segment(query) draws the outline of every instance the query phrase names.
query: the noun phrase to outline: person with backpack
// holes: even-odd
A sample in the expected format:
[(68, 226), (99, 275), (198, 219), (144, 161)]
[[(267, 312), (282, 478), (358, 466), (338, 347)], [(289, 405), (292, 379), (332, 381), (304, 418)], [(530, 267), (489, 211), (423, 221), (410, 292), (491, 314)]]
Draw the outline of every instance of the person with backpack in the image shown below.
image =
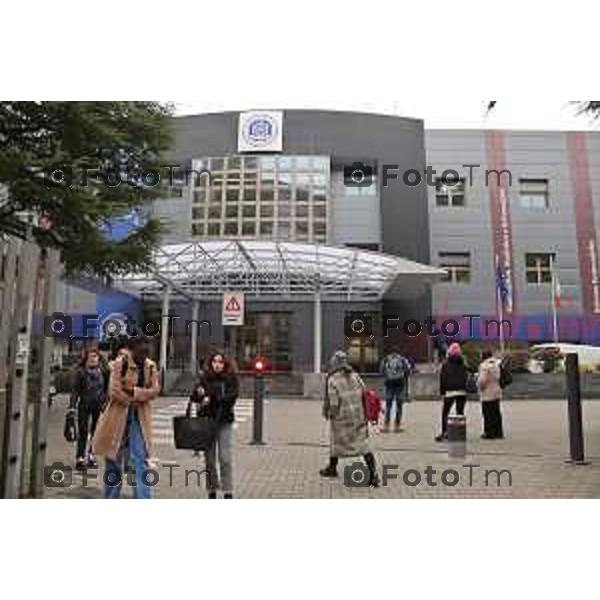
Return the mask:
[(486, 350), (482, 352), (482, 361), (479, 366), (478, 375), (478, 383), (479, 395), (481, 402), (484, 433), (481, 435), (482, 439), (500, 439), (504, 438), (502, 417), (500, 405), (502, 398), (502, 361), (494, 357), (490, 351)]
[[(239, 379), (233, 362), (223, 351), (218, 351), (207, 357), (202, 371), (191, 395), (191, 401), (200, 405), (199, 414), (204, 415), (218, 423), (217, 433), (211, 448), (205, 454), (208, 476), (207, 480), (208, 494), (209, 499), (217, 499), (217, 489), (222, 488), (224, 499), (233, 499), (233, 437), (234, 407), (239, 395)], [(217, 471), (217, 460), (219, 468)]]
[(74, 414), (77, 413), (77, 425), (76, 470), (83, 470), (88, 467), (97, 469), (97, 461), (89, 446), (88, 442), (94, 436), (98, 420), (106, 402), (108, 383), (108, 377), (101, 367), (99, 352), (93, 347), (86, 350), (81, 362), (74, 375), (74, 381), (69, 406), (72, 422), (74, 418)]
[(338, 476), (337, 466), (340, 457), (349, 457), (362, 456), (368, 469), (370, 486), (375, 487), (379, 486), (379, 477), (377, 473), (375, 457), (369, 448), (368, 439), (368, 424), (363, 401), (363, 395), (365, 391), (365, 384), (350, 364), (348, 356), (345, 351), (339, 350), (332, 357), (327, 375), (325, 397), (323, 407), (323, 416), (330, 423), (331, 439), (329, 465), (319, 471), (322, 477), (334, 478)]
[(380, 368), (380, 372), (384, 376), (385, 394), (385, 408), (384, 431), (389, 433), (393, 406), (395, 402), (396, 408), (394, 431), (398, 433), (402, 431), (403, 402), (405, 401), (405, 392), (408, 386), (408, 380), (410, 373), (410, 363), (399, 352), (397, 348), (394, 348), (391, 353), (382, 360)]
[(134, 490), (134, 499), (150, 499), (151, 489), (144, 478), (152, 446), (152, 415), (151, 403), (158, 395), (160, 391), (158, 371), (156, 363), (147, 357), (148, 351), (146, 338), (132, 336), (127, 343), (127, 351), (116, 359), (112, 368), (109, 387), (109, 401), (99, 420), (94, 437), (92, 446), (95, 453), (104, 456), (106, 460), (106, 470), (104, 474), (104, 499), (118, 499), (121, 492), (125, 462), (132, 466), (135, 483)]
[(462, 354), (460, 343), (453, 342), (448, 349), (448, 356), (441, 369), (440, 374), (440, 394), (443, 400), (442, 413), (442, 431), (435, 439), (436, 443), (447, 439), (448, 416), (454, 404), (456, 404), (456, 415), (464, 415), (467, 396), (467, 380), (469, 376)]

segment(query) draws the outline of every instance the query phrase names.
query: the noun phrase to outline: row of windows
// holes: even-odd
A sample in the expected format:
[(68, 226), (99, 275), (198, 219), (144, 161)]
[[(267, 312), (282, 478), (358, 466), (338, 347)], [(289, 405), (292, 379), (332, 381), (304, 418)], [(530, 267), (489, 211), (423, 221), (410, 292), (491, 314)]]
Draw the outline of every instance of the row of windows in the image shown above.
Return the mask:
[[(439, 252), (439, 266), (448, 271), (446, 281), (457, 284), (467, 284), (471, 282), (471, 257), (470, 252)], [(552, 265), (555, 260), (555, 253), (525, 253), (525, 276), (527, 284), (539, 285), (552, 283)]]
[(232, 156), (204, 158), (194, 162), (195, 169), (208, 169), (214, 174), (230, 171), (242, 171), (246, 172), (259, 171), (278, 171), (313, 172), (317, 171), (326, 172), (329, 168), (329, 158), (325, 156), (311, 156), (293, 155), (265, 156), (233, 155)]
[[(192, 218), (194, 221), (207, 219), (235, 218), (239, 216), (246, 218), (252, 218), (259, 216), (262, 218), (272, 218), (275, 213), (275, 206), (272, 204), (262, 204), (258, 206), (255, 204), (241, 205), (233, 204), (224, 206), (220, 205), (206, 207), (204, 206), (193, 206), (192, 211)], [(289, 203), (281, 203), (277, 205), (277, 214), (281, 217), (292, 218), (308, 218), (311, 213), (308, 204), (291, 206)], [(323, 204), (321, 205), (316, 205), (312, 207), (312, 217), (316, 219), (325, 219), (327, 215), (327, 206)]]
[(224, 200), (227, 202), (256, 202), (259, 198), (261, 202), (287, 201), (304, 202), (326, 202), (327, 198), (325, 188), (321, 188), (313, 189), (311, 194), (310, 190), (298, 187), (294, 188), (287, 188), (261, 187), (259, 192), (256, 187), (230, 188), (223, 189), (222, 187), (216, 186), (209, 190), (205, 189), (195, 190), (193, 197), (193, 204), (200, 204), (204, 203), (208, 200), (212, 203), (219, 203)]
[(293, 223), (286, 221), (262, 221), (258, 223), (254, 221), (244, 221), (240, 223), (236, 220), (222, 222), (196, 223), (192, 223), (192, 234), (196, 236), (214, 237), (227, 236), (262, 236), (271, 237), (275, 235), (280, 238), (287, 239), (291, 237), (300, 241), (307, 241), (312, 240), (325, 243), (327, 234), (324, 222), (312, 222), (312, 232), (309, 221), (297, 221)]
[[(549, 202), (548, 179), (519, 179), (519, 190), (516, 197), (519, 207), (526, 209), (530, 209), (545, 210), (549, 208)], [(436, 179), (436, 205), (440, 207), (463, 207), (467, 205), (465, 180), (462, 179), (454, 185), (445, 185), (440, 179)]]

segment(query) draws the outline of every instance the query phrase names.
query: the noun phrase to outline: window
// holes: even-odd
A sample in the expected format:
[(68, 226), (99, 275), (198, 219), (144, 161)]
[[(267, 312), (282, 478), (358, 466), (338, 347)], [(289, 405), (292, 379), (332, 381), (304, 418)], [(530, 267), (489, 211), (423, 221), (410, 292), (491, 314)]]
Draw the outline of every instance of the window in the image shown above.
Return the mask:
[(297, 205), (296, 208), (296, 217), (299, 218), (307, 218), (308, 216), (308, 205)]
[(200, 220), (204, 219), (204, 207), (199, 207), (195, 206), (192, 210), (192, 216), (193, 220)]
[(525, 209), (542, 210), (549, 208), (549, 201), (548, 180), (544, 179), (520, 179), (519, 182), (520, 187), (519, 196), (519, 203), (520, 207)]
[(297, 188), (296, 191), (296, 201), (299, 202), (308, 202), (309, 198), (309, 190), (307, 189), (301, 188)]
[(471, 277), (470, 252), (439, 252), (439, 266), (447, 270), (449, 272), (445, 281), (452, 283), (470, 283)]
[(247, 171), (255, 171), (257, 168), (257, 157), (249, 156), (245, 156), (244, 159), (244, 170)]
[[(315, 205), (313, 209), (315, 219), (316, 218), (321, 218), (325, 219), (326, 217), (326, 206), (324, 205)], [(303, 207), (299, 206), (298, 205), (297, 210), (297, 211)]]
[(280, 203), (278, 207), (278, 213), (280, 218), (290, 218), (291, 211), (290, 210), (290, 204), (288, 203)]
[(297, 221), (296, 224), (296, 234), (304, 237), (308, 235), (309, 230), (307, 221)]
[(436, 205), (439, 207), (461, 207), (465, 206), (465, 180), (461, 179), (455, 184), (451, 185), (447, 185), (442, 182), (441, 178), (436, 178), (436, 182), (435, 186), (436, 190)]
[(268, 218), (272, 218), (273, 216), (273, 205), (261, 205), (260, 208), (260, 216), (264, 218), (266, 217)]
[(220, 187), (214, 187), (211, 191), (211, 202), (214, 203), (220, 203), (222, 198), (222, 188)]
[(537, 285), (551, 283), (552, 279), (552, 274), (551, 269), (552, 263), (555, 259), (555, 254), (551, 253), (528, 253), (525, 255), (526, 271), (526, 280), (528, 284), (533, 284)]
[(238, 225), (237, 221), (229, 221), (225, 223), (225, 228), (224, 235), (237, 235), (238, 233)]
[(271, 221), (262, 221), (260, 225), (260, 234), (263, 235), (272, 235), (273, 233), (273, 222)]
[(243, 198), (245, 202), (256, 202), (257, 196), (255, 187), (246, 187), (243, 191)]
[(249, 235), (254, 236), (256, 232), (256, 223), (253, 221), (244, 221), (242, 225), (242, 235)]
[(204, 234), (204, 224), (202, 223), (193, 223), (192, 226), (192, 235), (197, 236), (203, 236)]
[(235, 188), (228, 188), (226, 191), (226, 201), (229, 202), (237, 202), (239, 199), (239, 189)]
[(244, 205), (243, 208), (243, 217), (247, 218), (248, 217), (255, 217), (256, 215), (256, 205)]
[(209, 223), (208, 226), (208, 236), (219, 236), (220, 234), (220, 223)]
[(274, 199), (274, 192), (273, 188), (266, 187), (262, 187), (261, 192), (261, 201), (266, 202), (272, 202)]
[(211, 206), (209, 210), (209, 216), (208, 214), (209, 219), (220, 219), (221, 217), (221, 207), (220, 205), (218, 206)]
[(228, 205), (226, 208), (226, 218), (230, 219), (233, 218), (237, 218), (238, 213), (238, 209), (237, 205)]
[(194, 192), (194, 203), (198, 204), (202, 204), (205, 201), (206, 197), (206, 191), (205, 189), (201, 189)]

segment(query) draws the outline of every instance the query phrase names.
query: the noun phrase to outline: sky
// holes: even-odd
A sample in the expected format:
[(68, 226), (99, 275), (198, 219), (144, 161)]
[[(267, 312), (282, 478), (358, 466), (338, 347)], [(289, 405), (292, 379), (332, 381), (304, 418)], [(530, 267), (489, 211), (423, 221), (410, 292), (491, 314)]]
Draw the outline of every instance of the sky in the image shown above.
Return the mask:
[(576, 107), (569, 101), (543, 100), (504, 100), (498, 101), (495, 109), (486, 117), (486, 108), (489, 101), (473, 100), (443, 100), (438, 97), (429, 99), (394, 101), (285, 100), (221, 101), (199, 101), (175, 102), (177, 113), (182, 115), (197, 114), (230, 110), (237, 111), (258, 108), (302, 108), (358, 111), (421, 118), (425, 121), (425, 127), (433, 129), (446, 128), (538, 129), (561, 130), (600, 130), (600, 121), (594, 123), (588, 116), (578, 116)]

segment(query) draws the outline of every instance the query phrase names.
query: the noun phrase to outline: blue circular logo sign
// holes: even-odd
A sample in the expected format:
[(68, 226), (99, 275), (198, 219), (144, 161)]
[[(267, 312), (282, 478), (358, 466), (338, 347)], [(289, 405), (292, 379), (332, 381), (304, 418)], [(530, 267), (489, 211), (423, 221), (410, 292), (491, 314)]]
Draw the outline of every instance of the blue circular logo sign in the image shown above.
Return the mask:
[(244, 140), (249, 144), (259, 146), (267, 145), (273, 141), (277, 136), (278, 132), (278, 125), (275, 119), (267, 114), (256, 116), (246, 122), (243, 133)]

